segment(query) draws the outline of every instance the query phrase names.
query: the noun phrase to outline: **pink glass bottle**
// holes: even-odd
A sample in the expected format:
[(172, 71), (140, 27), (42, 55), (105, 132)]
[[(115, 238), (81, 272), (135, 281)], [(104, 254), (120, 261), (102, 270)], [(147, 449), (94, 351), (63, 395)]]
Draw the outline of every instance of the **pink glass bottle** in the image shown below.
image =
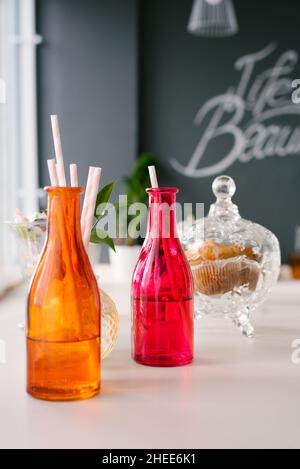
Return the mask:
[(132, 292), (132, 357), (140, 364), (152, 366), (176, 366), (185, 365), (191, 362), (193, 358), (194, 315), (192, 278), (190, 269), (176, 232), (176, 214), (175, 205), (177, 188), (153, 188), (147, 190), (149, 197), (150, 211), (147, 235), (133, 275)]

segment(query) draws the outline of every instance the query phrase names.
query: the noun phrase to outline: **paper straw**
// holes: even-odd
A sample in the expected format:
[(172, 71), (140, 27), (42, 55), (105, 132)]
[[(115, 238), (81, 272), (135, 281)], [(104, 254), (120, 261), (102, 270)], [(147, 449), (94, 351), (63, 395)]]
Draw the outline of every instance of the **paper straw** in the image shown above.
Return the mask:
[(85, 221), (87, 210), (88, 198), (88, 194), (90, 194), (92, 185), (93, 178), (93, 174), (95, 169), (94, 167), (90, 167), (89, 170), (86, 187), (83, 205), (81, 216), (81, 224), (82, 236), (84, 236)]
[(71, 186), (74, 187), (78, 187), (78, 176), (77, 165), (75, 164), (70, 164), (70, 176)]
[(66, 180), (65, 176), (64, 165), (60, 162), (59, 161), (56, 165), (57, 175), (60, 188), (61, 187), (65, 187), (66, 185)]
[(94, 216), (96, 201), (98, 193), (100, 181), (101, 173), (101, 168), (94, 168), (92, 179), (91, 188), (90, 192), (85, 195), (87, 195), (86, 214), (83, 227), (84, 231), (83, 238), (83, 243), (87, 251), (90, 240), (91, 232), (93, 227), (94, 221)]
[(64, 166), (63, 155), (61, 141), (59, 125), (58, 119), (57, 115), (51, 115), (51, 122), (53, 138), (56, 159), (57, 165), (57, 174), (60, 187), (61, 186), (66, 186), (66, 182)]
[(57, 175), (55, 159), (48, 159), (47, 162), (49, 174), (50, 178), (51, 186), (55, 186), (55, 187), (59, 186)]
[[(176, 281), (172, 274), (175, 270), (173, 267), (173, 260), (168, 247), (165, 235), (170, 233), (170, 210), (164, 211), (165, 206), (163, 204), (161, 213), (162, 219), (162, 231), (161, 235), (167, 267), (169, 271), (170, 280), (172, 285), (173, 290), (176, 291), (177, 288)], [(151, 183), (152, 188), (159, 188), (156, 172), (155, 166), (148, 166)], [(183, 315), (184, 313), (181, 305), (180, 307)], [(166, 214), (168, 215), (168, 219), (166, 220)], [(157, 219), (156, 222), (157, 224)], [(167, 225), (166, 222), (167, 221)]]
[(152, 188), (157, 188), (159, 187), (157, 178), (155, 166), (148, 166), (148, 167), (150, 178)]

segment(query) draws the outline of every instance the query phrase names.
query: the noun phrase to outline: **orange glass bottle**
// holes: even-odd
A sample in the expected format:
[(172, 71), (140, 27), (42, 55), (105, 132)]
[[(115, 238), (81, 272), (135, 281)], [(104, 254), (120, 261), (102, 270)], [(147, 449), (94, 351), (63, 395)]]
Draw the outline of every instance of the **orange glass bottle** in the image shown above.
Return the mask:
[(48, 187), (48, 234), (45, 246), (31, 284), (28, 300), (27, 325), (27, 390), (33, 397), (49, 400), (70, 400), (90, 398), (100, 391), (100, 332), (101, 310), (98, 286), (82, 241), (80, 225), (80, 200), (81, 188), (61, 187)]

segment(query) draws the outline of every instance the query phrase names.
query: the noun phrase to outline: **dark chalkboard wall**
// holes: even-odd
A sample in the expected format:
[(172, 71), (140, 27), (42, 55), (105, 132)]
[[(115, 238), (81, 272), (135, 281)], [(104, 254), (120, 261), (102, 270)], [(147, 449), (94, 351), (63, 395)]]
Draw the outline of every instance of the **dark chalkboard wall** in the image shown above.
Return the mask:
[(58, 113), (61, 125), (65, 163), (79, 162), (80, 182), (85, 183), (89, 165), (103, 166), (103, 182), (118, 178), (129, 171), (136, 156), (137, 148), (137, 85), (138, 81), (137, 68), (137, 0), (37, 0), (37, 30), (43, 37), (43, 43), (38, 49), (39, 148), (40, 162), (40, 179), (41, 185), (48, 183), (46, 160), (54, 155), (49, 114)]
[[(212, 200), (211, 187), (214, 176), (202, 177), (188, 177), (174, 169), (170, 161), (174, 159), (186, 167), (206, 129), (212, 114), (208, 114), (200, 126), (195, 125), (194, 120), (201, 107), (213, 97), (224, 94), (231, 87), (236, 87), (240, 80), (241, 72), (235, 69), (234, 65), (238, 58), (264, 49), (274, 43), (274, 50), (267, 58), (256, 65), (249, 83), (248, 90), (257, 76), (272, 68), (281, 55), (287, 51), (300, 53), (299, 30), (300, 7), (299, 0), (273, 1), (267, 0), (241, 0), (235, 2), (240, 31), (236, 36), (224, 39), (209, 39), (193, 36), (187, 33), (187, 25), (192, 6), (192, 0), (175, 1), (171, 0), (142, 0), (141, 5), (140, 32), (141, 53), (140, 72), (141, 99), (140, 103), (141, 115), (140, 148), (157, 152), (164, 164), (166, 183), (177, 184), (181, 190), (181, 201), (204, 201), (207, 209)], [(227, 169), (220, 171), (234, 177), (239, 188), (235, 199), (243, 216), (265, 225), (277, 234), (281, 242), (284, 260), (293, 246), (295, 225), (300, 224), (300, 210), (298, 204), (300, 197), (300, 146), (285, 157), (261, 155), (244, 164), (238, 160)], [(233, 139), (227, 135), (214, 139), (205, 151), (196, 169), (210, 166), (222, 160), (233, 146)], [(280, 108), (278, 116), (264, 121), (263, 126), (275, 125), (279, 127), (289, 126), (293, 129), (300, 125), (300, 114), (291, 115), (291, 105), (286, 114)], [(300, 78), (300, 70), (295, 54), (290, 53), (290, 73), (282, 73), (291, 78)], [(239, 126), (243, 133), (254, 117), (252, 111), (247, 111)], [(285, 100), (289, 101), (289, 96), (281, 90)], [(229, 110), (225, 120), (231, 115)]]
[[(228, 134), (212, 139), (189, 176), (175, 169), (172, 160), (186, 168), (205, 133), (215, 108), (209, 112), (199, 126), (194, 123), (200, 109), (214, 97), (227, 93), (230, 88), (234, 95), (242, 73), (234, 67), (238, 58), (263, 50), (268, 46), (274, 49), (264, 60), (255, 65), (247, 90), (238, 103), (243, 105), (247, 95), (245, 116), (237, 126), (243, 139), (251, 124), (251, 119), (267, 128), (271, 126), (295, 128), (300, 125), (298, 114), (291, 109), (291, 100), (286, 114), (277, 105), (278, 115), (259, 123), (257, 118), (270, 107), (271, 100), (290, 99), (286, 91), (271, 89), (266, 107), (255, 114), (248, 93), (252, 89), (252, 99), (259, 100), (253, 89), (265, 84), (266, 75), (285, 52), (290, 51), (289, 60), (283, 79), (300, 78), (300, 70), (296, 54), (300, 53), (299, 28), (300, 0), (236, 0), (235, 4), (240, 30), (236, 36), (224, 39), (207, 39), (190, 35), (186, 29), (192, 6), (191, 0), (37, 0), (37, 29), (45, 40), (38, 50), (40, 185), (47, 183), (46, 159), (53, 155), (49, 118), (49, 113), (58, 112), (62, 124), (64, 152), (67, 163), (75, 161), (80, 162), (80, 177), (84, 182), (89, 164), (100, 164), (104, 169), (104, 182), (119, 177), (129, 171), (138, 151), (153, 151), (159, 155), (165, 170), (164, 183), (179, 185), (181, 201), (205, 202), (207, 208), (212, 201), (211, 186), (214, 176), (196, 177), (199, 169), (219, 163), (229, 152), (235, 142)], [(238, 192), (235, 199), (243, 216), (263, 224), (275, 232), (280, 239), (285, 260), (293, 247), (294, 229), (300, 222), (298, 203), (300, 196), (300, 148), (295, 152), (297, 137), (293, 143), (291, 152), (285, 156), (266, 156), (265, 151), (250, 159), (248, 149), (248, 163), (240, 162), (242, 150), (238, 152), (235, 162), (221, 172), (233, 176), (237, 182)], [(236, 109), (227, 107), (222, 119), (229, 121)]]

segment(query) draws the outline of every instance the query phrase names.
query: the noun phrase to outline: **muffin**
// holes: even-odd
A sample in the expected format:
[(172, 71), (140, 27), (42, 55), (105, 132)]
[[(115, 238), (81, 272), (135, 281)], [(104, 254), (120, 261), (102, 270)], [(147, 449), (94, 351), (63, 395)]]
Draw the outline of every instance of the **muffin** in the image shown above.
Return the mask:
[(259, 278), (258, 257), (253, 251), (252, 246), (240, 247), (236, 245), (226, 245), (212, 241), (208, 241), (199, 248), (186, 251), (186, 255), (192, 270), (195, 293), (201, 293), (210, 296), (224, 294), (234, 290), (243, 286), (247, 286), (250, 291), (255, 291)]

